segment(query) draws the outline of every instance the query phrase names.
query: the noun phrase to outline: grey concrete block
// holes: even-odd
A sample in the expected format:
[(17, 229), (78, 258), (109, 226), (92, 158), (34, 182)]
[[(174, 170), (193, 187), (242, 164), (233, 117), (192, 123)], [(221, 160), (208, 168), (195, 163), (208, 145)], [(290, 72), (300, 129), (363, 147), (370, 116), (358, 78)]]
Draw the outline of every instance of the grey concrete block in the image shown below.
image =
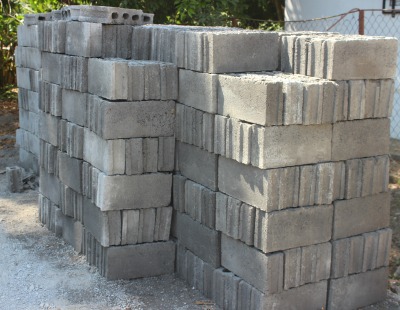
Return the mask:
[(90, 129), (95, 132), (104, 139), (136, 138), (137, 137), (149, 137), (174, 136), (175, 108), (175, 103), (172, 101), (157, 101), (135, 102), (112, 102), (99, 99), (93, 96), (89, 101), (89, 121)]
[(379, 87), (376, 91), (375, 95), (378, 96), (378, 90), (379, 88), (379, 99), (375, 101), (373, 116), (378, 118), (381, 117), (390, 117), (391, 113), (392, 113), (394, 93), (395, 91), (394, 81), (392, 79), (388, 79), (386, 80), (380, 80), (380, 84)]
[(168, 206), (171, 201), (172, 174), (155, 173), (142, 175), (130, 175), (132, 176), (122, 175), (108, 176), (103, 173), (99, 173), (97, 180), (93, 180), (97, 183), (97, 196), (94, 197), (97, 205), (102, 211), (128, 209), (138, 209), (159, 207)]
[(256, 209), (254, 246), (266, 253), (298, 247), (326, 242), (330, 240), (332, 234), (331, 227), (333, 220), (333, 208), (330, 204), (329, 206), (303, 207), (284, 210), (269, 213)]
[(105, 140), (100, 137), (91, 131), (85, 128), (84, 131), (83, 156), (83, 159), (103, 172), (107, 175), (124, 174), (125, 172), (125, 140), (120, 139), (112, 140)]
[(83, 222), (85, 229), (89, 231), (98, 241), (102, 246), (107, 247), (114, 245), (120, 245), (121, 243), (122, 220), (120, 211), (113, 211), (103, 212), (89, 200), (86, 198), (84, 198), (83, 203)]
[(61, 197), (60, 208), (63, 214), (67, 216), (71, 217), (81, 222), (83, 222), (84, 197), (83, 196), (67, 186), (63, 185), (62, 184), (61, 193)]
[(19, 107), (23, 109), (28, 110), (35, 113), (39, 113), (39, 94), (40, 93), (21, 88), (19, 88), (18, 95), (18, 103)]
[[(324, 78), (335, 80), (373, 79), (379, 79), (392, 78), (396, 75), (395, 67), (395, 62), (397, 51), (397, 40), (390, 38), (383, 38), (373, 37), (367, 38), (360, 36), (346, 39), (342, 37), (338, 37), (327, 39), (327, 53), (325, 57), (325, 67)], [(373, 63), (373, 65), (366, 66), (365, 63)]]
[(39, 113), (39, 122), (40, 126), (39, 131), (40, 129), (39, 137), (43, 140), (55, 146), (58, 146), (58, 128), (59, 118), (56, 117), (46, 113)]
[(390, 194), (386, 193), (383, 193), (371, 196), (346, 200), (335, 201), (334, 206), (333, 239), (339, 239), (375, 230), (388, 227), (389, 223)]
[(59, 171), (59, 175), (60, 181), (77, 192), (82, 194), (82, 160), (70, 157), (68, 154), (58, 151)]
[(132, 55), (132, 35), (133, 27), (128, 25), (108, 25), (102, 24), (102, 58), (117, 58), (130, 59)]
[(55, 116), (62, 116), (62, 90), (60, 86), (56, 84), (41, 81), (40, 84), (39, 101), (40, 99), (40, 110), (51, 114)]
[(281, 125), (283, 121), (283, 103), (282, 82), (275, 79), (271, 76), (267, 75), (255, 75), (238, 74), (234, 75), (220, 75), (218, 78), (218, 114), (232, 117), (252, 123), (266, 126), (275, 125)]
[(126, 61), (115, 59), (110, 60), (108, 59), (90, 58), (88, 64), (88, 91), (91, 93), (104, 98), (112, 100), (126, 100), (128, 97), (128, 89), (127, 85), (128, 79), (128, 64)]
[(121, 243), (122, 245), (131, 244), (137, 244), (138, 242), (139, 228), (140, 210), (126, 210), (122, 211), (122, 230)]
[(174, 272), (175, 250), (175, 244), (171, 241), (166, 242), (160, 242), (144, 244), (123, 246), (121, 247), (111, 247), (106, 249), (105, 258), (104, 274), (107, 279), (127, 279), (157, 276), (165, 274), (170, 274)]
[(69, 90), (63, 89), (62, 92), (62, 118), (81, 126), (87, 126), (87, 94), (76, 91)]
[(63, 55), (44, 52), (42, 54), (42, 80), (45, 81), (56, 84), (61, 85), (62, 78), (63, 72), (63, 60), (65, 59)]
[(39, 174), (39, 171), (38, 158), (33, 154), (28, 151), (24, 150), (23, 148), (19, 148), (19, 165), (26, 169), (32, 169), (34, 173)]
[(20, 88), (24, 88), (28, 90), (31, 90), (35, 92), (39, 92), (39, 71), (27, 68), (18, 68), (17, 66), (16, 70), (17, 76), (17, 86)]
[(62, 235), (63, 225), (62, 227), (63, 221), (63, 216), (61, 210), (52, 202), (45, 197), (39, 194), (39, 219), (48, 229), (54, 233), (59, 237)]
[(223, 156), (225, 156), (226, 144), (226, 123), (228, 119), (227, 117), (217, 115), (215, 116), (214, 131), (214, 152)]
[(154, 240), (157, 241), (165, 241), (169, 240), (170, 233), (171, 229), (172, 213), (173, 208), (171, 207), (162, 207), (156, 209), (156, 218), (154, 232)]
[[(254, 31), (240, 31), (238, 32), (230, 31), (208, 33), (206, 38), (208, 45), (208, 57), (207, 66), (204, 72), (215, 73), (242, 72), (251, 71), (261, 71), (263, 70), (270, 71), (278, 69), (279, 37), (277, 33), (270, 32), (270, 33)], [(247, 57), (249, 49), (253, 51), (253, 57)], [(194, 45), (198, 48), (198, 44)], [(188, 69), (196, 69), (191, 67)]]
[(321, 125), (299, 126), (301, 125), (264, 127), (256, 126), (253, 135), (251, 161), (252, 165), (256, 166), (263, 169), (269, 168), (316, 163), (322, 161), (327, 161), (331, 160), (331, 147), (334, 155), (337, 151), (339, 141), (331, 146), (332, 134), (332, 126), (328, 124)]
[(387, 287), (388, 268), (384, 267), (376, 270), (331, 280), (328, 295), (327, 309), (331, 310), (338, 309), (357, 309), (386, 299)]
[[(144, 173), (144, 169), (143, 146), (143, 138), (136, 138), (132, 139), (125, 140), (126, 153), (125, 154), (125, 160), (126, 166), (125, 171), (127, 175), (140, 174)], [(111, 140), (104, 140), (107, 141), (113, 141)]]
[(287, 290), (292, 288), (301, 286), (305, 284), (319, 282), (322, 280), (326, 280), (330, 278), (331, 264), (331, 249), (332, 247), (330, 243), (324, 243), (320, 244), (304, 247), (291, 249), (284, 251), (284, 289)]
[(186, 105), (205, 112), (215, 114), (217, 113), (217, 90), (218, 76), (214, 74), (201, 73), (188, 70), (179, 70), (179, 94), (178, 101)]
[(82, 247), (83, 239), (83, 232), (84, 228), (82, 224), (80, 222), (66, 216), (63, 217), (62, 226), (62, 238), (73, 247), (76, 252), (81, 253), (82, 253), (83, 249)]
[(172, 64), (164, 63), (160, 63), (160, 100), (176, 100), (178, 97), (179, 80), (178, 79), (178, 70), (176, 66)]
[(220, 266), (220, 257), (221, 253), (220, 238), (220, 233), (201, 224), (192, 219), (187, 215), (178, 212), (174, 212), (174, 226), (171, 234), (176, 237), (182, 245), (191, 251), (202, 260), (210, 264), (212, 267), (217, 268)]
[(42, 140), (40, 140), (40, 142), (39, 163), (40, 167), (44, 168), (47, 173), (58, 175), (58, 157), (57, 159), (58, 154), (57, 147), (54, 146)]
[(102, 57), (102, 25), (97, 23), (77, 22), (71, 21), (66, 24), (66, 34), (65, 53), (68, 55), (80, 56), (85, 57)]
[(141, 209), (140, 211), (139, 222), (138, 239), (138, 243), (144, 243), (153, 242), (154, 240), (154, 234), (156, 218), (156, 210), (153, 208), (149, 208), (147, 209)]
[(157, 172), (158, 164), (158, 139), (156, 138), (145, 138), (147, 139), (143, 139), (143, 147), (142, 145), (143, 153), (143, 166), (144, 172)]
[(64, 55), (61, 59), (62, 63), (60, 66), (62, 66), (61, 76), (60, 78), (62, 87), (66, 89), (75, 90), (82, 92), (88, 92), (88, 58), (83, 57), (69, 56)]
[(22, 181), (24, 172), (23, 168), (17, 166), (14, 166), (10, 167), (6, 167), (6, 171), (7, 187), (8, 191), (12, 193), (18, 192), (22, 192), (23, 190), (23, 183)]
[(185, 211), (185, 184), (187, 179), (184, 177), (180, 175), (173, 175), (173, 206), (174, 210), (176, 210), (182, 213)]
[(321, 281), (321, 282), (309, 284), (288, 290), (284, 291), (280, 293), (269, 296), (264, 297), (262, 300), (263, 309), (290, 309), (291, 307), (295, 307), (295, 309), (300, 309), (304, 310), (311, 309), (321, 309), (325, 307), (327, 300), (326, 294), (328, 287), (327, 281)]
[(221, 236), (221, 265), (240, 277), (267, 295), (277, 293), (283, 290), (283, 254), (281, 253), (271, 254), (267, 255), (253, 248), (248, 246), (241, 242), (233, 239), (223, 234)]
[(47, 173), (43, 168), (40, 168), (40, 174), (39, 185), (40, 183), (39, 191), (41, 194), (49, 199), (54, 203), (57, 205), (60, 205), (61, 199), (61, 185), (60, 181), (57, 177), (52, 174)]
[(18, 36), (17, 38), (18, 42), (18, 46), (24, 46), (38, 48), (39, 46), (39, 42), (38, 25), (33, 25), (29, 26), (25, 25), (19, 25), (17, 29)]
[(30, 47), (17, 46), (15, 50), (15, 63), (17, 67), (30, 68), (30, 69), (39, 70), (42, 68), (42, 59), (41, 52), (38, 48)]
[(218, 164), (217, 159), (217, 155), (213, 154), (191, 145), (184, 143), (177, 143), (178, 150), (179, 164), (179, 169), (184, 176), (213, 190), (217, 190), (217, 175), (218, 171), (217, 166)]
[(80, 159), (82, 159), (84, 154), (84, 127), (82, 127), (68, 121), (66, 131), (67, 135), (66, 152), (69, 156), (74, 157)]
[(158, 140), (158, 164), (157, 171), (167, 172), (169, 171), (173, 171), (174, 167), (175, 149), (175, 137), (159, 137)]
[(66, 26), (67, 22), (60, 20), (54, 20), (52, 21), (43, 21), (38, 24), (39, 32), (38, 30), (39, 40), (39, 46), (40, 50), (48, 52), (65, 54), (66, 36)]

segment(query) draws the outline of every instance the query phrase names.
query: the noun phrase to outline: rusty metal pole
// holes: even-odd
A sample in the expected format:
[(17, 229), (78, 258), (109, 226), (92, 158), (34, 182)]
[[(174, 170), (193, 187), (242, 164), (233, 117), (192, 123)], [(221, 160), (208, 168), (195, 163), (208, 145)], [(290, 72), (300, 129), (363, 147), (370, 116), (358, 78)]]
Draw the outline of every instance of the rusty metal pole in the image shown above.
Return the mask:
[(359, 10), (359, 29), (358, 31), (360, 35), (364, 35), (364, 27), (365, 15), (365, 11), (363, 10)]

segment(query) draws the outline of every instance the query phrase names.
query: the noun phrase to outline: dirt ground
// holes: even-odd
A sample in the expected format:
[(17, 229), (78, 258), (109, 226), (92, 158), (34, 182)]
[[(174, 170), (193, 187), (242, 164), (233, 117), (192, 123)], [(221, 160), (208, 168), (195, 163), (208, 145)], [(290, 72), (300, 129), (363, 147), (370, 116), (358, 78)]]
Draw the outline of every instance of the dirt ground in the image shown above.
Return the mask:
[[(82, 310), (95, 309), (131, 310), (138, 309), (173, 309), (179, 310), (200, 309), (215, 310), (220, 309), (195, 290), (189, 287), (181, 280), (172, 275), (127, 281), (107, 281), (98, 274), (95, 268), (88, 265), (83, 256), (76, 253), (70, 246), (50, 232), (38, 221), (37, 208), (37, 191), (28, 189), (22, 193), (9, 193), (6, 188), (5, 167), (15, 165), (19, 159), (15, 145), (15, 131), (18, 127), (18, 109), (15, 101), (0, 101), (0, 309), (78, 309)], [(364, 310), (391, 310), (400, 309), (400, 141), (393, 140), (391, 147), (392, 158), (391, 165), (390, 190), (392, 194), (391, 219), (391, 227), (393, 231), (393, 239), (390, 263), (390, 277), (388, 285), (388, 298), (381, 303), (364, 308)]]

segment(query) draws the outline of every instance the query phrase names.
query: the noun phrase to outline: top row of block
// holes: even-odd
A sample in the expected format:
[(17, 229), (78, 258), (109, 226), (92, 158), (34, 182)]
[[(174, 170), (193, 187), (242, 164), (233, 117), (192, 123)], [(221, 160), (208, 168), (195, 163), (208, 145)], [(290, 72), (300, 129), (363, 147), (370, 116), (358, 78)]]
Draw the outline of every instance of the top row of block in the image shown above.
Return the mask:
[(141, 25), (152, 24), (153, 22), (154, 14), (145, 13), (141, 10), (120, 8), (113, 7), (81, 5), (81, 6), (74, 5), (47, 13), (37, 14), (28, 14), (24, 16), (24, 25), (34, 25), (41, 21), (51, 21), (60, 20), (75, 21), (108, 24)]

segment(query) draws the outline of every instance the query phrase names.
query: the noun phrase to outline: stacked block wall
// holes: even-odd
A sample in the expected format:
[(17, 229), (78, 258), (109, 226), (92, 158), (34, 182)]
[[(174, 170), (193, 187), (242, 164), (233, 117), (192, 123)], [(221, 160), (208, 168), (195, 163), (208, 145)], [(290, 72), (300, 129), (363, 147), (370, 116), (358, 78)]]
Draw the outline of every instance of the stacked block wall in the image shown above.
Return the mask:
[[(298, 309), (354, 309), (385, 298), (388, 260), (390, 247), (388, 176), (389, 119), (393, 95), (394, 57), (397, 45), (394, 39), (315, 33), (283, 33), (216, 28), (149, 25), (145, 26), (112, 25), (74, 21), (40, 21), (38, 25), (20, 26), (19, 37), (35, 29), (51, 47), (36, 49), (41, 58), (38, 112), (38, 152), (40, 159), (40, 215), (43, 223), (70, 242), (109, 278), (133, 278), (173, 272), (174, 264), (177, 274), (225, 309), (287, 309), (295, 305)], [(32, 119), (26, 119), (23, 126), (32, 126)], [(29, 53), (18, 46), (17, 54)]]

